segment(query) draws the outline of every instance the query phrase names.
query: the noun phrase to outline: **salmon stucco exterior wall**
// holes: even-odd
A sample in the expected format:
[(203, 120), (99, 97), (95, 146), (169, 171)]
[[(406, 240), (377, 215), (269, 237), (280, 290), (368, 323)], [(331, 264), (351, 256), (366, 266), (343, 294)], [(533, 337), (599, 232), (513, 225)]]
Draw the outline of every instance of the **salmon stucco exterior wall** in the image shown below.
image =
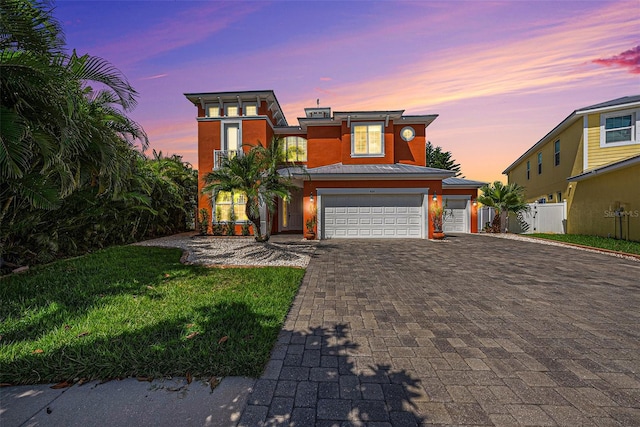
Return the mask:
[[(368, 216), (358, 223), (366, 226), (358, 236), (378, 236), (381, 229), (383, 237), (404, 236), (424, 238), (433, 236), (433, 226), (429, 212), (432, 194), (436, 194), (440, 204), (447, 194), (471, 201), (477, 197), (477, 189), (485, 183), (457, 178), (451, 189), (444, 182), (454, 176), (454, 172), (426, 166), (426, 128), (438, 115), (404, 115), (404, 110), (331, 112), (329, 107), (305, 108), (305, 117), (298, 119), (299, 126), (289, 126), (273, 91), (242, 91), (237, 92), (212, 92), (184, 94), (197, 110), (198, 136), (199, 190), (204, 186), (204, 177), (220, 164), (215, 163), (226, 156), (240, 155), (259, 143), (267, 147), (275, 136), (282, 138), (288, 154), (293, 152), (297, 167), (283, 164), (280, 173), (290, 176), (294, 185), (301, 189), (285, 199), (277, 201), (272, 232), (302, 232), (307, 222), (322, 209), (318, 190), (348, 194), (373, 195), (374, 201), (364, 203), (384, 203), (384, 222), (368, 223)], [(210, 196), (201, 192), (198, 197), (199, 208), (208, 211), (209, 221), (228, 222), (244, 203), (241, 194), (213, 201)], [(456, 207), (457, 219), (470, 216), (461, 223), (464, 227), (454, 229), (463, 232), (477, 232), (476, 208), (465, 210)], [(357, 147), (353, 146), (352, 136), (355, 131), (358, 135)], [(213, 204), (216, 212), (222, 212), (218, 218), (213, 218)], [(348, 197), (339, 202), (348, 204), (354, 202)], [(359, 214), (367, 215), (366, 206)], [(350, 215), (348, 224), (357, 219)], [(311, 194), (316, 194), (316, 199), (312, 203)], [(416, 209), (421, 199), (423, 208)], [(331, 200), (335, 203), (340, 199), (335, 197)], [(262, 219), (267, 214), (263, 208)]]

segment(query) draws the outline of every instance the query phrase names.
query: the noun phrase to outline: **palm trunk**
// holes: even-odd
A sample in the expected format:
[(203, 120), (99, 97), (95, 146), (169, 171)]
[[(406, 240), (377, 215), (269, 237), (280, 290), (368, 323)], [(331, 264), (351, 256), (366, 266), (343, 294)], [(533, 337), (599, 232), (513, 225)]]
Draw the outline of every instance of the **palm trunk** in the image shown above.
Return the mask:
[[(251, 205), (256, 201), (254, 200), (247, 200), (248, 203), (246, 204), (245, 211), (246, 216), (253, 225), (253, 231), (254, 237), (257, 242), (262, 242), (261, 223), (261, 218), (259, 212), (259, 208), (254, 210)], [(254, 212), (258, 212), (258, 214), (254, 216)], [(258, 206), (257, 202), (255, 206)]]

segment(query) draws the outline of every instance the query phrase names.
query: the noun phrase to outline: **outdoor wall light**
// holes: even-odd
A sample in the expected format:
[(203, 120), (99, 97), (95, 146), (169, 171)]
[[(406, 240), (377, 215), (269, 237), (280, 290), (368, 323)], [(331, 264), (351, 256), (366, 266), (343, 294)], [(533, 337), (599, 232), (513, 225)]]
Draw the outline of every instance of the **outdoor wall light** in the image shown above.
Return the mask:
[(477, 200), (475, 199), (473, 199), (472, 204), (474, 207), (477, 206)]
[(312, 193), (311, 191), (310, 196), (310, 202), (313, 203), (314, 201), (313, 191)]
[(437, 194), (435, 191), (434, 194), (432, 198), (433, 201), (437, 201)]

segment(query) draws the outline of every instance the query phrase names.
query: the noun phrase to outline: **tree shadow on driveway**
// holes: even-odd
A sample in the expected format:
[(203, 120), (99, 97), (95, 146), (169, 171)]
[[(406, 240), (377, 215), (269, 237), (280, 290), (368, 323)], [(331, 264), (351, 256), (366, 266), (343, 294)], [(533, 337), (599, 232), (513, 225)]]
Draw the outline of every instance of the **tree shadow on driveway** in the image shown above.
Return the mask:
[(360, 353), (360, 346), (347, 337), (347, 325), (339, 324), (332, 328), (313, 327), (304, 333), (287, 331), (281, 332), (270, 361), (263, 375), (256, 384), (238, 426), (307, 426), (320, 425), (324, 426), (361, 425), (368, 423), (379, 423), (406, 426), (416, 426), (423, 422), (414, 401), (425, 397), (418, 381), (404, 370), (392, 370), (391, 365), (368, 363), (366, 355)]

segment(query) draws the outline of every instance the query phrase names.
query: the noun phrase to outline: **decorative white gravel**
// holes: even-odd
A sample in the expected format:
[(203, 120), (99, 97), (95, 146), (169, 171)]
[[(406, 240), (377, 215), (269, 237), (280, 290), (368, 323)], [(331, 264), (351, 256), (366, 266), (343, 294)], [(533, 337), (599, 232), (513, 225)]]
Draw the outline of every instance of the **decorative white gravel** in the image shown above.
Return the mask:
[(266, 243), (257, 243), (253, 237), (235, 237), (231, 238), (208, 236), (199, 236), (194, 233), (183, 233), (171, 236), (139, 242), (134, 244), (140, 246), (173, 247), (182, 249), (185, 253), (182, 260), (188, 264), (224, 266), (284, 266), (305, 268), (308, 264), (311, 256), (316, 248), (317, 242), (304, 240), (298, 236), (276, 236)]
[(526, 241), (553, 246), (562, 246), (584, 251), (589, 252), (593, 252), (640, 262), (640, 258), (610, 251), (603, 250), (596, 248), (590, 248), (581, 246), (577, 246), (547, 239), (528, 237), (524, 235), (509, 233), (483, 233), (483, 235), (506, 239)]

